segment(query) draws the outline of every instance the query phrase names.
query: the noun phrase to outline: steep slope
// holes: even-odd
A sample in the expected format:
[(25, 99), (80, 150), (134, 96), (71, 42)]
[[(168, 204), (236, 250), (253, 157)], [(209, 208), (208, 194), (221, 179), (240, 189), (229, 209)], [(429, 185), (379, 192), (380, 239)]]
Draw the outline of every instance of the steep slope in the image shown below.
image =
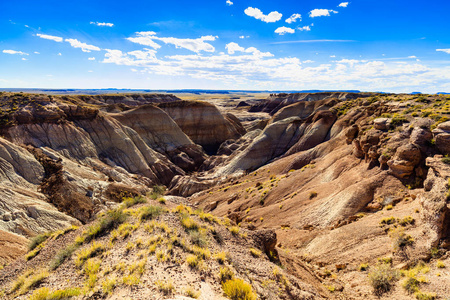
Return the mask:
[(322, 299), (327, 292), (318, 290), (311, 285), (301, 282), (287, 274), (268, 258), (275, 258), (276, 235), (270, 231), (251, 232), (231, 226), (229, 220), (223, 220), (183, 205), (175, 206), (170, 200), (166, 202), (167, 209), (142, 198), (128, 198), (121, 207), (109, 212), (94, 223), (79, 229), (72, 228), (52, 234), (27, 255), (27, 260), (21, 259), (1, 270), (0, 283), (2, 296), (7, 299), (24, 299), (28, 297), (54, 297), (58, 294), (74, 297), (78, 299), (152, 298), (178, 297), (182, 295), (202, 299), (225, 299), (225, 294), (234, 300), (233, 295), (247, 295), (245, 299), (263, 298), (268, 299)]
[(218, 109), (212, 104), (206, 102), (194, 101), (177, 101), (175, 102), (160, 103), (159, 107), (165, 111), (192, 140), (193, 142), (202, 146), (207, 153), (215, 153), (221, 144), (228, 139), (235, 139), (245, 134), (245, 130), (238, 120), (233, 115), (222, 115)]

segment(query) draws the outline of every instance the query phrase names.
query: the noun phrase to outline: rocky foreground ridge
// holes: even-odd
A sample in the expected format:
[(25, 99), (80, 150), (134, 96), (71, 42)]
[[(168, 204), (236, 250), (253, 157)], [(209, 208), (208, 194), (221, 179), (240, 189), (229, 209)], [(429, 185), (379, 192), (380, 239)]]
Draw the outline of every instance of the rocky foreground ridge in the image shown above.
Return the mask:
[[(136, 297), (136, 286), (143, 293), (170, 297), (182, 291), (174, 289), (168, 295), (154, 286), (156, 270), (177, 281), (183, 280), (168, 271), (174, 263), (176, 270), (186, 274), (187, 255), (202, 256), (191, 249), (198, 239), (182, 226), (187, 215), (205, 222), (203, 211), (171, 211), (179, 204), (191, 205), (226, 221), (213, 221), (215, 229), (209, 228), (206, 223), (198, 227), (212, 252), (250, 253), (245, 263), (230, 262), (239, 278), (251, 283), (252, 291), (262, 299), (433, 299), (450, 297), (448, 250), (450, 246), (449, 195), (450, 159), (450, 98), (444, 95), (355, 94), (355, 93), (273, 94), (267, 100), (239, 102), (233, 108), (218, 107), (208, 102), (178, 100), (174, 95), (55, 96), (2, 93), (0, 118), (0, 263), (9, 263), (1, 272), (6, 286), (37, 264), (50, 264), (56, 251), (74, 243), (77, 236), (84, 236), (103, 213), (116, 209), (123, 198), (138, 199), (142, 195), (151, 194), (155, 186), (165, 185), (168, 190), (164, 201), (149, 206), (168, 207), (157, 222), (169, 222), (179, 240), (190, 240), (194, 244), (177, 247), (171, 234), (161, 240), (164, 251), (170, 251), (171, 263), (163, 261), (162, 267), (156, 255), (149, 274), (147, 261), (137, 283), (129, 285), (123, 281), (110, 293), (80, 278), (64, 287), (79, 289), (78, 297)], [(222, 298), (223, 287), (214, 274), (220, 266), (207, 262), (208, 268), (187, 275), (204, 297)], [(58, 285), (58, 277), (84, 266), (76, 264), (77, 253), (93, 243), (79, 243), (61, 267), (53, 268), (42, 284), (49, 294)], [(126, 237), (102, 249), (100, 267), (104, 273), (128, 255)], [(52, 236), (42, 245), (42, 253), (25, 260), (28, 238), (74, 225), (83, 227)], [(155, 237), (141, 229), (140, 215), (148, 203), (123, 211), (135, 228), (130, 243), (144, 242)], [(269, 252), (257, 237), (259, 230), (266, 229), (276, 235)], [(250, 251), (244, 245), (253, 243), (253, 249), (261, 252), (255, 262), (263, 267), (251, 267)], [(389, 283), (377, 287), (374, 276), (389, 272)], [(8, 297), (28, 297), (35, 289), (20, 292), (3, 290)], [(280, 263), (285, 269), (283, 275), (266, 273)], [(273, 281), (280, 285), (278, 293), (267, 293), (268, 284)], [(226, 244), (220, 244), (214, 236), (215, 230), (225, 236)], [(110, 231), (99, 237), (104, 245), (112, 239)], [(130, 271), (128, 273), (113, 272), (116, 277), (137, 275)], [(137, 255), (135, 263), (149, 253)]]

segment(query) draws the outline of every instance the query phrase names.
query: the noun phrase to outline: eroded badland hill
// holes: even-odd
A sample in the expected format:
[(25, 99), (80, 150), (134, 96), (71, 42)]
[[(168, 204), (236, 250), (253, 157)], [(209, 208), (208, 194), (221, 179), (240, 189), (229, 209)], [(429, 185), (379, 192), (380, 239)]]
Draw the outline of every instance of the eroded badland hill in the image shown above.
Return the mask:
[(82, 96), (65, 96), (0, 92), (0, 298), (11, 299), (343, 299), (450, 299), (450, 157), (450, 97), (445, 95), (406, 95), (363, 93), (334, 93), (251, 95), (203, 95), (129, 94)]

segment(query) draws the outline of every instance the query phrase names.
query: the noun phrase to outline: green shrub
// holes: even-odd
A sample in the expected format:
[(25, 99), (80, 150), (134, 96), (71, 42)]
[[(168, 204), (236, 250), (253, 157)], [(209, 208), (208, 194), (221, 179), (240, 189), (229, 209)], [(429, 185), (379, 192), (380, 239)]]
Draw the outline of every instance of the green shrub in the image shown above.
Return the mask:
[(48, 239), (51, 235), (51, 233), (43, 233), (45, 234), (40, 234), (32, 238), (28, 247), (28, 250), (31, 251), (40, 245)]
[(221, 283), (225, 283), (225, 282), (234, 278), (234, 274), (231, 269), (227, 268), (229, 267), (223, 267), (225, 268), (220, 268), (219, 277)]
[(257, 298), (255, 294), (252, 289), (251, 285), (245, 282), (241, 279), (232, 279), (227, 281), (222, 284), (222, 288), (225, 294), (229, 299), (234, 300), (256, 300)]
[(406, 278), (402, 285), (403, 288), (410, 294), (412, 294), (419, 291), (419, 287), (420, 281), (414, 276)]
[(106, 216), (102, 217), (98, 222), (88, 228), (87, 232), (86, 232), (82, 241), (79, 242), (90, 242), (91, 240), (103, 235), (116, 228), (121, 224), (125, 222), (128, 217), (129, 216), (120, 209), (115, 209), (113, 210), (109, 210), (106, 214)]
[(71, 244), (64, 249), (57, 253), (55, 257), (51, 262), (49, 266), (51, 270), (55, 270), (56, 269), (68, 258), (72, 256), (73, 252), (74, 252), (80, 247), (76, 244)]
[(208, 244), (208, 240), (207, 236), (203, 233), (199, 231), (190, 231), (189, 233), (192, 244), (196, 245), (200, 247), (206, 247)]
[(437, 296), (435, 293), (429, 293), (417, 292), (415, 295), (417, 300), (435, 300)]
[(175, 288), (172, 282), (171, 281), (165, 282), (167, 281), (156, 281), (155, 283), (159, 291), (163, 293), (165, 295), (172, 295), (175, 290)]
[(251, 255), (256, 258), (260, 257), (262, 252), (259, 250), (254, 248), (250, 248), (250, 250), (249, 250)]
[(399, 274), (397, 270), (393, 269), (390, 265), (386, 264), (381, 264), (371, 269), (373, 270), (369, 272), (369, 281), (376, 295), (381, 295), (386, 292), (388, 292), (399, 278)]
[(140, 196), (135, 196), (137, 197), (132, 197), (124, 198), (124, 199), (123, 203), (122, 201), (123, 207), (128, 208), (137, 204), (142, 203), (146, 203), (147, 201), (144, 197)]
[(147, 207), (143, 207), (140, 211), (139, 219), (142, 221), (145, 220), (150, 220), (155, 218), (160, 215), (163, 211), (163, 208), (159, 206), (145, 206)]

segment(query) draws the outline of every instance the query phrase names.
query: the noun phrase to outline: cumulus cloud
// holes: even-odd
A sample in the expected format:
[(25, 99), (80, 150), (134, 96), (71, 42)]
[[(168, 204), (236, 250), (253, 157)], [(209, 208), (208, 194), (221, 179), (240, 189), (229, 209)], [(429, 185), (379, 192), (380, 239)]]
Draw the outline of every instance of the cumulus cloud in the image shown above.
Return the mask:
[(310, 26), (304, 26), (302, 27), (297, 27), (298, 30), (303, 31), (311, 31), (311, 30)]
[(99, 22), (90, 22), (90, 24), (102, 27), (113, 27), (114, 25), (113, 23)]
[(232, 43), (228, 43), (225, 47), (227, 50), (229, 55), (230, 54), (234, 54), (237, 51), (242, 52), (246, 51), (244, 50), (246, 49), (240, 46), (236, 43), (234, 42), (230, 42)]
[(156, 51), (154, 50), (144, 48), (144, 50), (138, 50), (125, 53), (119, 50), (109, 49), (105, 49), (106, 51), (105, 57), (102, 63), (111, 63), (119, 65), (138, 66), (147, 66), (158, 62), (158, 59), (156, 57)]
[(95, 57), (90, 57), (87, 59), (92, 61), (96, 59)]
[(26, 61), (28, 59), (26, 58), (22, 58), (23, 61)]
[(348, 6), (349, 2), (343, 2), (339, 4), (338, 7), (341, 7), (346, 8)]
[(238, 37), (241, 39), (249, 38), (251, 36), (245, 36), (243, 35)]
[(301, 14), (300, 14), (297, 13), (293, 14), (287, 19), (284, 21), (290, 24), (295, 22), (298, 21), (296, 20), (301, 21)]
[(437, 49), (435, 50), (439, 52), (443, 52), (449, 54), (450, 54), (450, 49)]
[(69, 42), (72, 47), (76, 48), (80, 48), (83, 52), (99, 51), (102, 50), (98, 47), (93, 45), (89, 45), (80, 41), (76, 39), (65, 39), (66, 42)]
[(326, 9), (315, 9), (311, 11), (310, 11), (309, 15), (311, 18), (325, 16), (330, 16), (330, 13), (338, 13), (337, 11)]
[(244, 11), (245, 14), (249, 16), (267, 23), (271, 23), (279, 21), (282, 17), (282, 14), (276, 11), (271, 12), (267, 15), (264, 15), (260, 9), (251, 7), (247, 7)]
[(166, 44), (170, 44), (175, 45), (176, 48), (182, 48), (198, 53), (202, 51), (209, 52), (214, 52), (216, 48), (206, 41), (214, 41), (219, 37), (210, 35), (208, 36), (203, 36), (196, 39), (168, 37), (158, 37), (155, 32), (151, 31), (146, 32), (137, 32), (137, 37), (131, 37), (126, 39), (135, 43), (152, 47), (154, 49), (158, 49), (162, 47), (153, 40), (163, 41)]
[(226, 0), (226, 4), (229, 6), (233, 5), (234, 3), (232, 1), (228, 0)]
[(9, 50), (3, 50), (3, 53), (7, 54), (11, 54), (15, 55), (13, 54), (22, 55), (28, 55), (30, 54), (21, 51)]
[(158, 49), (162, 47), (153, 40), (156, 39), (156, 33), (152, 31), (149, 31), (145, 32), (136, 32), (137, 37), (131, 37), (126, 39), (132, 42), (143, 45), (152, 47), (154, 49)]
[(238, 44), (234, 42), (231, 42), (225, 45), (226, 50), (227, 48), (228, 54), (235, 54), (235, 52), (239, 52), (250, 53), (256, 56), (261, 57), (272, 57), (273, 55), (272, 53), (268, 52), (262, 52), (256, 48), (254, 47), (250, 47), (246, 49)]
[(43, 34), (35, 34), (39, 37), (45, 39), (52, 40), (56, 42), (62, 42), (63, 40), (63, 38), (61, 37), (49, 35)]
[(278, 28), (275, 30), (275, 33), (278, 33), (279, 35), (283, 35), (287, 33), (293, 34), (294, 32), (295, 34), (295, 29), (294, 29), (287, 27), (283, 26)]
[(40, 52), (35, 51), (34, 54), (40, 54)]

